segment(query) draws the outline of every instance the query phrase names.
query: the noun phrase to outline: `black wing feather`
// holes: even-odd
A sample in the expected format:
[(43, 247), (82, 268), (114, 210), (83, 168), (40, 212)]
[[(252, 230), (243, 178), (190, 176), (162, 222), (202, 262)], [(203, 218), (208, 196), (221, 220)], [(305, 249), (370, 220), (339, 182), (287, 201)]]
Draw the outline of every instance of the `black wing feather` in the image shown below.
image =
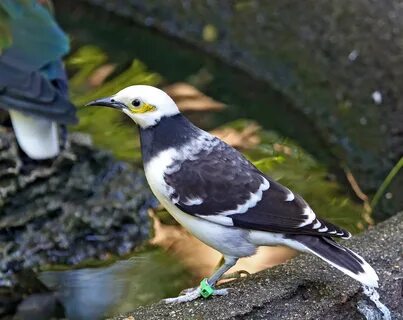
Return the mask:
[[(237, 151), (221, 141), (209, 151), (204, 150), (188, 159), (175, 161), (164, 176), (165, 182), (172, 188), (171, 199), (182, 211), (192, 215), (207, 216), (224, 214), (233, 221), (234, 226), (272, 232), (283, 232), (293, 234), (302, 234), (325, 235), (344, 237), (348, 237), (349, 233), (323, 220), (315, 219), (309, 225), (303, 225), (307, 217), (304, 210), (309, 206), (297, 193), (292, 201), (286, 201), (290, 191), (281, 185), (263, 174)], [(269, 189), (263, 191), (262, 198), (256, 205), (243, 212), (227, 214), (229, 210), (235, 210), (250, 199), (251, 195), (257, 192), (265, 179), (270, 183)], [(199, 199), (199, 203), (190, 203), (191, 199)], [(313, 227), (319, 223), (321, 227)], [(179, 170), (169, 170), (175, 167)], [(318, 230), (325, 227), (322, 232)]]
[[(175, 192), (171, 197), (181, 210), (191, 214), (213, 215), (224, 211), (233, 210), (237, 208), (238, 203), (246, 202), (249, 198), (251, 193), (256, 192), (263, 181), (262, 174), (248, 162), (245, 158), (241, 158), (225, 145), (221, 143), (210, 152), (204, 150), (199, 153), (196, 159), (186, 160), (180, 163), (180, 171), (165, 175), (165, 179), (166, 183), (174, 188)], [(204, 200), (200, 205), (186, 205), (187, 201), (196, 198)], [(175, 161), (171, 167), (175, 167), (179, 164)]]

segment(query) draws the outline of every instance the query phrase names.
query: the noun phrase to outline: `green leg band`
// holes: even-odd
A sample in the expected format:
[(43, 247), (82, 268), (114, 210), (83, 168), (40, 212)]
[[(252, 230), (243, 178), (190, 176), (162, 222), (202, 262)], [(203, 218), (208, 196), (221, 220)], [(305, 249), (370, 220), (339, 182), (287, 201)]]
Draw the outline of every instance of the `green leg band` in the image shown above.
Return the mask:
[(201, 295), (203, 298), (207, 298), (214, 294), (214, 288), (208, 284), (207, 278), (206, 278), (202, 280), (200, 284), (200, 291)]

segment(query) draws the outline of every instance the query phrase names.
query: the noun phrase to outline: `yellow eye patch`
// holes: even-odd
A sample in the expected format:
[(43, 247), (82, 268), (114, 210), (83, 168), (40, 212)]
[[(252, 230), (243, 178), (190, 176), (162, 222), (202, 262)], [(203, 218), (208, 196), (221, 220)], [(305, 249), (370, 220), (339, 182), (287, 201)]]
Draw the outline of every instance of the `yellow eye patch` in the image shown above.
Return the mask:
[(129, 106), (129, 110), (133, 113), (144, 113), (154, 111), (156, 110), (156, 107), (150, 104), (146, 103), (142, 103), (139, 107)]

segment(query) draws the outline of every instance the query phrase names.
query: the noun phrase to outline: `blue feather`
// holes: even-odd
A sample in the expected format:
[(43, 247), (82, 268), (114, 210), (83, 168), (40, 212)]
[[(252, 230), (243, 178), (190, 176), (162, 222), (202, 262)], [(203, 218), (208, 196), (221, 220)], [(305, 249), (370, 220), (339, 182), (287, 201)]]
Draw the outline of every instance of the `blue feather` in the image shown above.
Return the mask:
[(1, 58), (5, 63), (26, 71), (32, 71), (39, 70), (45, 67), (45, 71), (48, 64), (60, 60), (69, 50), (69, 42), (67, 36), (58, 25), (49, 11), (35, 0), (1, 0), (0, 5), (9, 16), (9, 20), (12, 36), (12, 46), (3, 51)]
[(66, 35), (57, 24), (49, 10), (43, 6), (36, 0), (0, 0), (0, 13), (7, 15), (0, 27), (6, 24), (7, 30), (11, 30), (12, 41), (11, 46), (6, 47), (0, 56), (0, 108), (16, 110), (28, 114), (48, 119), (63, 124), (77, 123), (75, 108), (68, 99), (68, 83), (61, 58), (69, 51), (69, 42)]

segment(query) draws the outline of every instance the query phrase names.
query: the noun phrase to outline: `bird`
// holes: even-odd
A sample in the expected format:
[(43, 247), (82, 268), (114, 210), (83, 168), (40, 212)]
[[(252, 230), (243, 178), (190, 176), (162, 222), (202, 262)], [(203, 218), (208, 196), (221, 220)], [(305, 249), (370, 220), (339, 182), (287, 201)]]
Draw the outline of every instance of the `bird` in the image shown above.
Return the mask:
[(138, 125), (144, 169), (147, 181), (154, 195), (172, 216), (186, 229), (198, 239), (223, 254), (224, 262), (208, 279), (203, 279), (199, 287), (188, 290), (182, 295), (164, 300), (168, 303), (179, 303), (213, 295), (225, 295), (229, 290), (216, 288), (217, 281), (241, 258), (255, 254), (258, 247), (284, 245), (299, 251), (313, 254), (364, 285), (371, 287), (378, 287), (378, 277), (374, 269), (358, 254), (338, 243), (333, 239), (338, 238), (348, 239), (352, 236), (349, 232), (318, 217), (302, 197), (274, 180), (259, 170), (238, 151), (216, 137), (192, 124), (179, 110), (173, 99), (163, 91), (155, 87), (143, 85), (134, 85), (123, 89), (114, 95), (89, 102), (86, 106), (102, 106), (118, 109), (129, 117)]
[(11, 40), (6, 43), (0, 44), (0, 109), (4, 109), (9, 111), (11, 121), (19, 147), (28, 158), (39, 161), (56, 157), (60, 151), (58, 125), (65, 129), (64, 125), (77, 123), (75, 106), (68, 100), (68, 83), (62, 60), (63, 56), (69, 51), (69, 42), (66, 35), (55, 21), (49, 6), (49, 1), (41, 0), (2, 0), (0, 4), (0, 30)]

